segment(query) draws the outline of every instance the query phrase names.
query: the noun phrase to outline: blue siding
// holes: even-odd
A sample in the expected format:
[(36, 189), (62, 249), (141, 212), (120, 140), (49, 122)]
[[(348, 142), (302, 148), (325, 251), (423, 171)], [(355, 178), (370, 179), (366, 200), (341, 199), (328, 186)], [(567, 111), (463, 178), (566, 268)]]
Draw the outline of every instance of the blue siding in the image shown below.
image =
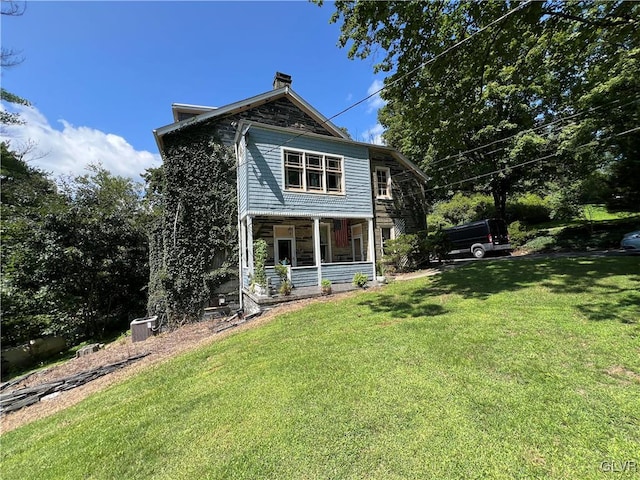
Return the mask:
[[(246, 176), (248, 189), (246, 211), (264, 215), (272, 214), (306, 215), (310, 216), (328, 213), (350, 217), (372, 217), (373, 211), (368, 151), (364, 146), (309, 137), (294, 137), (289, 133), (260, 128), (254, 125), (249, 131), (247, 150), (247, 167)], [(345, 185), (345, 195), (326, 194), (288, 192), (284, 191), (282, 147), (289, 148), (337, 155), (344, 157), (343, 170)]]
[(293, 285), (297, 287), (317, 286), (318, 284), (317, 267), (293, 267), (291, 272)]
[[(369, 281), (374, 281), (374, 265), (370, 262), (360, 262), (356, 263), (346, 263), (322, 264), (322, 279), (329, 279), (333, 284), (347, 283), (351, 283), (355, 274), (359, 272), (367, 275)], [(318, 280), (317, 269), (314, 265), (310, 267), (293, 267), (291, 270), (291, 276), (294, 287), (301, 287), (318, 286)], [(273, 267), (266, 266), (266, 272), (270, 285), (277, 289), (280, 285), (280, 280)], [(243, 267), (243, 283), (245, 288), (249, 288), (249, 282), (248, 269)]]
[(330, 264), (322, 266), (322, 278), (330, 280), (333, 283), (351, 283), (355, 274), (359, 272), (367, 275), (370, 281), (372, 281), (374, 277), (374, 265), (370, 262), (358, 262), (360, 263), (338, 264)]

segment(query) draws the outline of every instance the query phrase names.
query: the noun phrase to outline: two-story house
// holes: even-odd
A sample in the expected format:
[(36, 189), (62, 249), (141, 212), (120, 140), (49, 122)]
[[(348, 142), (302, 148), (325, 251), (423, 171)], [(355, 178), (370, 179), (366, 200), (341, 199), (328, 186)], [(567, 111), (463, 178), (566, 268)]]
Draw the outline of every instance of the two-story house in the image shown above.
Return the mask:
[(426, 228), (424, 193), (425, 176), (415, 165), (392, 148), (353, 141), (345, 132), (334, 125), (291, 89), (291, 77), (277, 72), (272, 90), (236, 103), (218, 108), (178, 104), (173, 105), (174, 123), (153, 131), (165, 163), (172, 161), (165, 148), (165, 139), (173, 135), (187, 135), (193, 129), (205, 129), (227, 146), (234, 148), (236, 165), (238, 256), (238, 288), (241, 305), (249, 302), (249, 279), (253, 270), (253, 244), (260, 237), (268, 244), (267, 272), (274, 286), (279, 282), (273, 266), (282, 262), (291, 266), (291, 280), (295, 287), (319, 287), (324, 278), (335, 284), (351, 282), (356, 272), (365, 273), (372, 282), (375, 278), (376, 259), (380, 259), (384, 242), (402, 233), (413, 233)]

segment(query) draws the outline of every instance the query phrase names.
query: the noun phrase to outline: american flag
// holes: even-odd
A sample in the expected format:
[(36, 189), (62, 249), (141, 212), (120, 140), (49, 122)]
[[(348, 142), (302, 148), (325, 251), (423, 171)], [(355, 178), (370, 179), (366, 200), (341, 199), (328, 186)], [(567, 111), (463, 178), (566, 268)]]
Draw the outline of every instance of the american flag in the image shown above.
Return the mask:
[(341, 220), (334, 220), (334, 235), (335, 243), (337, 247), (349, 247), (348, 233), (348, 229), (349, 225), (348, 220), (343, 219)]

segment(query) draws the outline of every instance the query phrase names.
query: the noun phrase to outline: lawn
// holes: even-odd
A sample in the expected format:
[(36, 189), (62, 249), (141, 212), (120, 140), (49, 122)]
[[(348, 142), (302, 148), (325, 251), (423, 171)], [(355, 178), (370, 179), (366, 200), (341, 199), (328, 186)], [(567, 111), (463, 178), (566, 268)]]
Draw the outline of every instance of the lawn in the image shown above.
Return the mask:
[(233, 479), (568, 478), (628, 478), (640, 472), (640, 260), (636, 257), (584, 258), (475, 262), (433, 277), (395, 283), (384, 288), (312, 305), (303, 310), (282, 315), (265, 325), (241, 332), (155, 367), (54, 416), (2, 435), (2, 479), (158, 478), (169, 479), (228, 478)]
[(640, 214), (636, 212), (609, 212), (603, 205), (584, 205), (582, 216), (572, 221), (553, 221), (528, 227), (526, 235), (528, 241), (522, 246), (522, 250), (531, 253), (539, 252), (578, 251), (618, 249), (624, 234), (640, 229)]

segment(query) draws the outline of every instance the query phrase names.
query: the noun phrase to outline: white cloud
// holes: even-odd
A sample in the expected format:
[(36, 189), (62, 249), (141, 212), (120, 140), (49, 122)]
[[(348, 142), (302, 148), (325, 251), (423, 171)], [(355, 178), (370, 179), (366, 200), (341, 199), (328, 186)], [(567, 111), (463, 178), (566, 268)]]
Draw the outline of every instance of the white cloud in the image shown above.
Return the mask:
[(374, 96), (367, 100), (368, 110), (367, 108), (367, 113), (370, 113), (379, 109), (383, 107), (386, 103), (380, 96), (379, 91), (383, 88), (384, 84), (382, 80), (375, 79), (368, 89), (367, 92), (368, 95), (376, 94)]
[(78, 175), (86, 173), (85, 169), (90, 164), (99, 164), (115, 175), (129, 177), (140, 182), (140, 175), (146, 168), (159, 166), (161, 162), (160, 155), (145, 151), (138, 151), (122, 137), (85, 126), (76, 127), (65, 120), (58, 120), (64, 129), (58, 130), (52, 127), (44, 115), (34, 107), (16, 106), (15, 110), (24, 121), (24, 125), (7, 126), (0, 134), (0, 139), (9, 141), (18, 149), (20, 144), (34, 143), (35, 147), (30, 156), (34, 159), (29, 163), (55, 175)]
[(379, 123), (374, 125), (374, 126), (367, 130), (362, 134), (362, 141), (378, 145), (385, 145), (382, 135), (384, 131), (384, 127)]

